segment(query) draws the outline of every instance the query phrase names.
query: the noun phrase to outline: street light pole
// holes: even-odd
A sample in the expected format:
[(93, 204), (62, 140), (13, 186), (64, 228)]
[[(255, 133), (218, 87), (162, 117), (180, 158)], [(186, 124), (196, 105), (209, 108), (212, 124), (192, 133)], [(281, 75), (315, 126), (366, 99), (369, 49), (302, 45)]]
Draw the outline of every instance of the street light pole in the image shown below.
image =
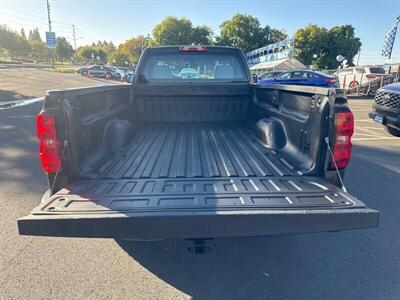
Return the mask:
[(150, 34), (147, 34), (145, 38), (144, 36), (142, 40), (141, 50), (141, 54), (142, 54), (145, 48), (145, 43), (144, 45), (145, 41), (146, 41), (150, 39)]
[(74, 47), (75, 59), (75, 63), (77, 62), (76, 59), (77, 61), (76, 48), (76, 37), (75, 26), (76, 25), (72, 24), (72, 31), (73, 37)]

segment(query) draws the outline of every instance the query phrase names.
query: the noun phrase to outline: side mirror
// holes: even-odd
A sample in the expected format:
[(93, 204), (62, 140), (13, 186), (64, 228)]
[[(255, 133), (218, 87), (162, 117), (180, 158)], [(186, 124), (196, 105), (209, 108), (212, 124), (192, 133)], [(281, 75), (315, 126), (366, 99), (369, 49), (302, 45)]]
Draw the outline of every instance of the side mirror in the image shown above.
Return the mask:
[(133, 83), (134, 79), (134, 74), (128, 74), (126, 78), (126, 81), (129, 83)]
[(258, 78), (257, 74), (252, 74), (252, 81), (253, 83), (257, 83), (258, 79)]

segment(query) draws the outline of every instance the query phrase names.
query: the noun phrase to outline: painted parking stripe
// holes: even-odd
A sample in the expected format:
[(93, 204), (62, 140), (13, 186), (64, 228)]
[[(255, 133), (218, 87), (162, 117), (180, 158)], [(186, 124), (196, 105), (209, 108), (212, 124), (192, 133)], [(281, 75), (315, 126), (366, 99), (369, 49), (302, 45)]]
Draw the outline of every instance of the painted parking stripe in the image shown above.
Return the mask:
[(381, 137), (379, 136), (378, 136), (374, 134), (375, 135), (370, 134), (360, 133), (356, 132), (354, 136), (360, 136), (375, 137)]
[(352, 141), (367, 141), (372, 140), (370, 141), (375, 140), (395, 140), (400, 138), (396, 137), (369, 137), (371, 138), (365, 137), (367, 138), (352, 138)]

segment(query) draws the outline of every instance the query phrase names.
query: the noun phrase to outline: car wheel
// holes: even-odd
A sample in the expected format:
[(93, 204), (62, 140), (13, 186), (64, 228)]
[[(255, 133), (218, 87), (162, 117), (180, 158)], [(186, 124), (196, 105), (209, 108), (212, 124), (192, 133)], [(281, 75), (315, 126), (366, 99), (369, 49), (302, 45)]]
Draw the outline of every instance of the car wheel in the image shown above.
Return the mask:
[(398, 137), (400, 137), (400, 130), (396, 129), (392, 127), (385, 127), (387, 132), (392, 135)]
[(106, 73), (105, 75), (105, 79), (111, 79), (111, 77), (112, 77), (110, 73)]
[(86, 70), (84, 70), (80, 73), (84, 76), (87, 76), (88, 75), (88, 71)]
[(359, 87), (359, 83), (357, 81), (353, 81), (351, 82), (350, 82), (349, 86), (349, 90), (357, 91), (358, 87)]

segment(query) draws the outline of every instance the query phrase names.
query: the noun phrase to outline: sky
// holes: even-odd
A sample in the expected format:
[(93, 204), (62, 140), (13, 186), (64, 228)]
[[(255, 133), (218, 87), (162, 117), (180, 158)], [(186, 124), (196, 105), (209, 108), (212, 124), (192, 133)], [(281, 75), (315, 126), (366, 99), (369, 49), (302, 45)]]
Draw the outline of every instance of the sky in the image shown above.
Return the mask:
[[(268, 0), (213, 0), (176, 0), (172, 1), (162, 0), (79, 0), (50, 0), (51, 16), (53, 23), (53, 30), (59, 36), (65, 36), (72, 42), (72, 24), (76, 25), (77, 46), (94, 42), (98, 40), (111, 40), (117, 45), (138, 34), (151, 34), (153, 27), (167, 16), (186, 17), (190, 19), (194, 25), (208, 25), (218, 35), (220, 23), (238, 13), (249, 14), (258, 18), (262, 26), (268, 25), (280, 29), (284, 29), (289, 36), (293, 36), (296, 30), (310, 23), (315, 24), (329, 28), (336, 25), (351, 24), (355, 27), (356, 35), (361, 39), (362, 45), (360, 57), (360, 64), (383, 64), (386, 60), (381, 55), (384, 36), (395, 24), (396, 18), (400, 13), (400, 0)], [(4, 24), (18, 31), (22, 26), (28, 33), (30, 28), (38, 27), (43, 39), (45, 33), (48, 29), (47, 18), (46, 0), (0, 0), (0, 24)], [(400, 62), (400, 29), (393, 49), (392, 62)]]

